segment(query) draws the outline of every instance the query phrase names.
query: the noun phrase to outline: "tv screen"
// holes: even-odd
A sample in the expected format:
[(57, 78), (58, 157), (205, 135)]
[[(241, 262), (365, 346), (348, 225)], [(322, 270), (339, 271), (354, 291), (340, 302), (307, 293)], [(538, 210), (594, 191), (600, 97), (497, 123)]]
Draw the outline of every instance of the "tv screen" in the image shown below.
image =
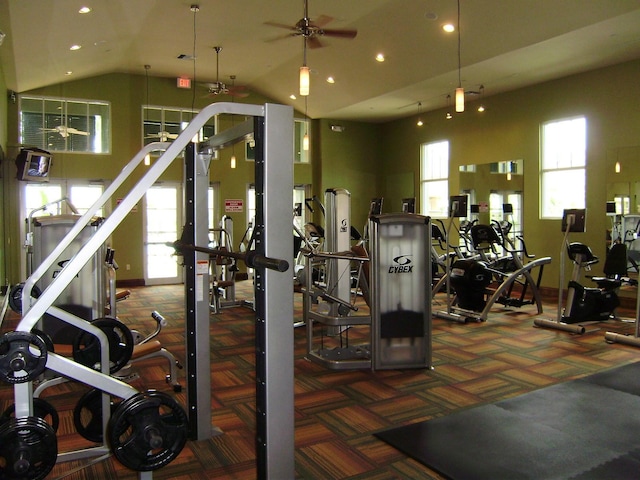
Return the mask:
[(21, 150), (16, 159), (17, 173), (17, 179), (23, 181), (48, 182), (50, 170), (52, 163), (52, 156), (49, 152), (35, 148), (26, 148)]
[(383, 199), (384, 198), (373, 198), (370, 203), (370, 208), (369, 215), (379, 215), (382, 213)]
[(403, 198), (402, 201), (402, 212), (405, 213), (416, 213), (415, 210), (415, 197), (410, 197), (412, 198)]
[(460, 218), (467, 216), (468, 195), (456, 195), (450, 197), (450, 217)]
[(561, 224), (563, 233), (564, 231), (565, 233), (568, 227), (569, 232), (575, 232), (582, 233), (586, 232), (586, 209), (565, 209), (563, 212), (562, 222)]

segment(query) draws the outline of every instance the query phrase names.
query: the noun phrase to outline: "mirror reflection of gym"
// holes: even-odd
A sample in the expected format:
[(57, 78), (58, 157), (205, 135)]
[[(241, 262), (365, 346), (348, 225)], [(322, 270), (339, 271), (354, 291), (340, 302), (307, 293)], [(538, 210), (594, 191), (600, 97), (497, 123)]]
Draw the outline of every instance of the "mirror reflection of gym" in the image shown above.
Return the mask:
[(459, 167), (459, 175), (460, 193), (469, 195), (469, 205), (480, 205), (479, 212), (470, 213), (471, 220), (477, 219), (479, 224), (491, 224), (492, 220), (500, 221), (504, 220), (503, 204), (510, 204), (513, 210), (508, 219), (512, 224), (512, 234), (522, 234), (522, 229), (524, 190), (524, 160), (519, 159), (476, 165), (464, 165)]
[[(613, 242), (622, 242), (626, 244), (629, 259), (628, 270), (629, 276), (637, 276), (640, 268), (640, 145), (613, 148), (607, 152), (606, 171), (607, 180), (606, 191), (607, 206), (602, 206), (609, 220), (606, 233), (607, 247)], [(631, 290), (621, 289), (619, 295), (634, 297), (636, 292)]]

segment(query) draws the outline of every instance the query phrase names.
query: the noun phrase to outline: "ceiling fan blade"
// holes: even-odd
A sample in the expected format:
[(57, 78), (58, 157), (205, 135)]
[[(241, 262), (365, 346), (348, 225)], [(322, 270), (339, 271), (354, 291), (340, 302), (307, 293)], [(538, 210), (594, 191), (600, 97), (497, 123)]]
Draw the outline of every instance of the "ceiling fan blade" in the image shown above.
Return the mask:
[(311, 49), (315, 49), (324, 47), (324, 45), (317, 36), (314, 36), (307, 38), (307, 46)]
[(265, 22), (264, 21), (264, 25), (267, 25), (279, 28), (282, 28), (291, 30), (295, 30), (295, 27), (293, 27), (290, 25), (285, 24), (277, 22), (269, 21)]
[(335, 37), (346, 38), (355, 38), (357, 35), (357, 30), (353, 29), (352, 30), (346, 29), (322, 29), (321, 32), (322, 35)]
[(89, 136), (89, 133), (87, 132), (81, 131), (71, 127), (68, 127), (66, 130), (67, 133), (85, 136)]
[(290, 34), (279, 35), (265, 40), (265, 42), (269, 43), (273, 42), (300, 35), (297, 33), (288, 33)]
[(311, 21), (310, 23), (312, 26), (321, 27), (328, 24), (329, 23), (334, 20), (334, 18), (326, 15), (321, 15), (316, 19)]
[(238, 98), (245, 98), (249, 96), (251, 94), (248, 92), (239, 91), (232, 89), (230, 89), (228, 93), (231, 96)]

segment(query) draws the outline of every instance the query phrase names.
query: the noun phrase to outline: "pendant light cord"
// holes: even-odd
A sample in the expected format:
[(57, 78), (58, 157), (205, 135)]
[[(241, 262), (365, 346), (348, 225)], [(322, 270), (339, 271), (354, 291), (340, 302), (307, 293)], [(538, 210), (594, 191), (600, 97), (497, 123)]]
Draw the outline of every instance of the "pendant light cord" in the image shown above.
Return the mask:
[(461, 44), (460, 21), (460, 0), (457, 0), (457, 23), (458, 45), (458, 67), (459, 87), (461, 88)]
[(192, 6), (191, 9), (193, 12), (193, 48), (192, 52), (193, 60), (193, 77), (192, 98), (192, 102), (191, 106), (192, 114), (193, 116), (195, 109), (195, 95), (196, 73), (196, 40), (197, 36), (196, 31), (196, 16), (200, 8), (196, 6)]

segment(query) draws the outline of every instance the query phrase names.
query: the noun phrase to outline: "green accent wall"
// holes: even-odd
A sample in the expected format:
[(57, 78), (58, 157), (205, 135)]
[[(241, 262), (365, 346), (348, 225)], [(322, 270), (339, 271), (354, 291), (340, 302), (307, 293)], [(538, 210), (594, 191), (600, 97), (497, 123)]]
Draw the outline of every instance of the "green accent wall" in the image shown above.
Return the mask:
[[(539, 256), (552, 256), (553, 261), (544, 272), (543, 285), (557, 287), (559, 274), (557, 261), (562, 239), (560, 220), (539, 220), (539, 126), (546, 121), (581, 115), (586, 116), (588, 132), (587, 161), (587, 233), (576, 235), (575, 239), (587, 243), (602, 260), (606, 252), (606, 232), (611, 220), (605, 215), (605, 204), (616, 193), (629, 192), (635, 213), (640, 211), (640, 84), (640, 59), (497, 95), (491, 95), (491, 85), (486, 85), (483, 102), (488, 110), (482, 114), (475, 111), (478, 101), (468, 101), (465, 112), (446, 121), (445, 98), (441, 110), (420, 113), (425, 125), (416, 127), (417, 115), (384, 124), (315, 118), (311, 123), (312, 163), (294, 165), (295, 184), (311, 184), (313, 193), (323, 200), (327, 188), (346, 188), (351, 194), (352, 224), (360, 230), (364, 226), (371, 198), (384, 196), (384, 212), (399, 212), (402, 198), (416, 196), (419, 206), (420, 145), (426, 142), (450, 140), (450, 161), (449, 194), (458, 194), (460, 186), (458, 166), (523, 159), (524, 165), (524, 212), (523, 227), (528, 249)], [(111, 180), (141, 147), (142, 105), (147, 103), (145, 76), (115, 73), (42, 88), (28, 94), (111, 101), (112, 127), (112, 152), (107, 155), (56, 154), (52, 176)], [(4, 262), (0, 265), (1, 283), (21, 281), (18, 265), (23, 252), (18, 226), (18, 187), (9, 146), (18, 144), (18, 104), (8, 103), (6, 93), (0, 101), (0, 143), (8, 156), (2, 164), (3, 224)], [(140, 210), (130, 215), (110, 241), (118, 253), (118, 263), (131, 265), (131, 271), (118, 270), (119, 280), (142, 279), (142, 214)], [(220, 202), (226, 198), (244, 198), (247, 184), (253, 182), (253, 163), (244, 161), (243, 148), (235, 146), (238, 168), (230, 169), (231, 147), (222, 151), (219, 159), (212, 161), (211, 180), (220, 183)], [(175, 78), (149, 77), (149, 105), (201, 109), (212, 100), (175, 87)], [(182, 167), (177, 161), (162, 179), (167, 181), (182, 182)], [(239, 240), (244, 232), (245, 216), (243, 212), (234, 216), (234, 238)], [(260, 105), (270, 100), (253, 94), (241, 101)], [(616, 160), (622, 163), (622, 173), (617, 175), (612, 170)], [(133, 185), (132, 180), (117, 194), (122, 197)], [(343, 126), (343, 132), (332, 131), (331, 125)], [(7, 91), (0, 74), (0, 90)]]
[[(476, 111), (479, 100), (467, 101), (464, 114), (455, 114), (451, 106), (452, 120), (445, 119), (447, 108), (421, 114), (424, 126), (416, 127), (417, 116), (387, 123), (382, 130), (384, 158), (380, 168), (383, 178), (399, 175), (413, 176), (415, 180), (413, 187), (419, 198), (420, 144), (441, 140), (450, 140), (449, 190), (452, 195), (460, 192), (459, 166), (524, 159), (524, 234), (529, 251), (539, 256), (551, 256), (554, 262), (545, 269), (543, 285), (557, 287), (559, 275), (559, 255), (563, 236), (559, 220), (543, 220), (539, 218), (539, 133), (541, 124), (551, 120), (580, 116), (587, 117), (587, 233), (574, 235), (573, 240), (587, 243), (603, 261), (606, 255), (606, 236), (612, 222), (605, 214), (606, 200), (613, 200), (612, 184), (632, 195), (633, 213), (640, 213), (640, 200), (634, 188), (640, 180), (640, 61), (637, 60), (489, 97), (491, 85), (486, 85), (486, 94), (482, 101), (488, 108), (483, 114)], [(399, 193), (393, 183), (384, 193), (386, 203), (398, 204), (404, 193)], [(613, 173), (616, 158), (623, 163), (621, 175)], [(594, 266), (594, 273), (601, 272), (601, 266)]]

